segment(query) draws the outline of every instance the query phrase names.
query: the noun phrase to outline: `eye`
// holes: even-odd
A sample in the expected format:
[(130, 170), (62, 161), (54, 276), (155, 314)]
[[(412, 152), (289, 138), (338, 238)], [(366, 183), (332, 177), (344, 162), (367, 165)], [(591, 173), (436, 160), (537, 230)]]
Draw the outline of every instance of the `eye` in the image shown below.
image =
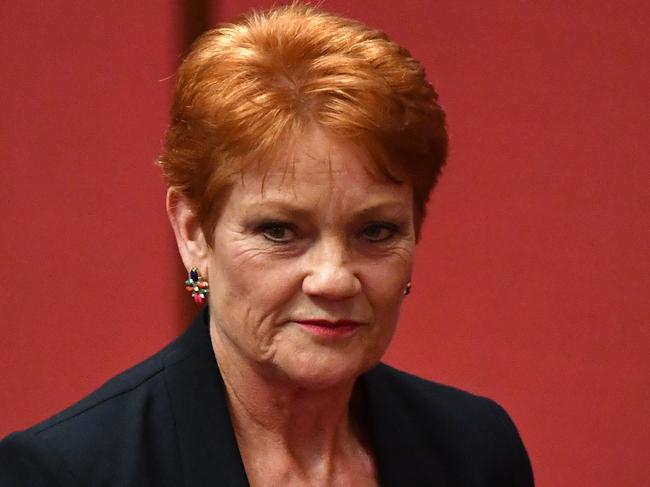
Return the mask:
[(279, 243), (287, 243), (296, 238), (296, 230), (292, 225), (281, 222), (265, 222), (257, 227), (257, 231), (266, 239), (272, 242)]
[(362, 237), (373, 242), (381, 242), (386, 241), (393, 237), (397, 233), (398, 229), (397, 225), (385, 222), (374, 222), (365, 226), (362, 232)]

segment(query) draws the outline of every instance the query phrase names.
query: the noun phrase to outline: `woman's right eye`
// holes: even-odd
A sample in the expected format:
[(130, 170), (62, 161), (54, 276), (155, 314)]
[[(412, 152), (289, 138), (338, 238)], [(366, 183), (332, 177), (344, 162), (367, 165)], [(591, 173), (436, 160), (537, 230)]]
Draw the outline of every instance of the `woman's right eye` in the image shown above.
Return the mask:
[(286, 243), (290, 242), (296, 238), (296, 231), (291, 225), (280, 222), (270, 222), (262, 224), (258, 228), (258, 232), (266, 239), (272, 242), (279, 243)]

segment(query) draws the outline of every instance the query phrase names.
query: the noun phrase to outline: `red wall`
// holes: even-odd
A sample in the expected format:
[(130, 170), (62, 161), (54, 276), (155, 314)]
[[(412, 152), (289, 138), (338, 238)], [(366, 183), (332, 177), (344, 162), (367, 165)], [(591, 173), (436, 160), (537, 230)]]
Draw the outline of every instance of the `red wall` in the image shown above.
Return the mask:
[[(493, 397), (511, 412), (529, 449), (539, 485), (640, 486), (650, 477), (646, 448), (650, 432), (648, 263), (647, 241), (650, 65), (646, 2), (469, 2), (412, 0), (399, 5), (385, 0), (328, 0), (324, 6), (382, 28), (423, 60), (448, 112), (453, 148), (447, 171), (435, 193), (419, 251), (414, 282), (388, 361), (408, 370)], [(90, 13), (85, 2), (65, 2), (64, 6), (31, 0), (3, 6), (5, 86), (0, 144), (2, 201), (0, 319), (0, 435), (39, 420), (91, 390), (110, 375), (141, 359), (179, 331), (185, 318), (177, 260), (162, 208), (163, 187), (153, 161), (159, 149), (168, 104), (169, 76), (175, 65), (175, 11), (159, 2), (95, 2)], [(272, 1), (220, 1), (218, 18), (230, 19), (247, 7), (271, 5)]]
[(160, 2), (21, 1), (3, 2), (1, 20), (3, 81), (0, 151), (1, 214), (0, 267), (3, 283), (0, 289), (0, 435), (42, 419), (92, 390), (111, 375), (151, 353), (178, 332), (179, 294), (176, 290), (176, 252), (163, 207), (164, 189), (155, 159), (159, 151), (168, 111), (171, 74), (175, 65), (175, 36), (173, 10), (159, 8)]

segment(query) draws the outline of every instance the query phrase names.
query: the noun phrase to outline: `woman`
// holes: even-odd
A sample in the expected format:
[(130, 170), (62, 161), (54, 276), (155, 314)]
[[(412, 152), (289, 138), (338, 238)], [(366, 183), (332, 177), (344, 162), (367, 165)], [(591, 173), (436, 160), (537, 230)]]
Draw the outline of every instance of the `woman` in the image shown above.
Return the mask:
[(428, 197), (445, 162), (447, 143), (444, 114), (419, 62), (379, 31), (307, 6), (293, 5), (255, 14), (204, 34), (179, 69), (170, 129), (160, 163), (169, 186), (167, 210), (188, 275), (185, 285), (195, 301), (208, 305), (182, 337), (143, 363), (122, 374), (73, 407), (38, 426), (2, 441), (0, 485), (305, 486), (528, 486), (533, 484), (529, 461), (516, 430), (506, 413), (492, 401), (417, 378), (378, 363), (393, 335), (402, 300), (409, 293), (413, 256)]

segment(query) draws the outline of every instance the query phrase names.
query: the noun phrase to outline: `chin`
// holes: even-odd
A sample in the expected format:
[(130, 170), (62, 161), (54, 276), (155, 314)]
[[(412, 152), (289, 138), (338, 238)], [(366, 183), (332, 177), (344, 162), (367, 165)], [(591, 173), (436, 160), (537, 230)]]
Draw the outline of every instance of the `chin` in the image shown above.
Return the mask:
[(310, 390), (320, 390), (350, 385), (362, 374), (374, 366), (379, 362), (379, 358), (351, 357), (342, 357), (337, 354), (326, 354), (326, 356), (306, 357), (301, 359), (300, 355), (294, 356), (290, 363), (276, 364), (276, 369), (280, 371), (283, 377), (294, 386)]

